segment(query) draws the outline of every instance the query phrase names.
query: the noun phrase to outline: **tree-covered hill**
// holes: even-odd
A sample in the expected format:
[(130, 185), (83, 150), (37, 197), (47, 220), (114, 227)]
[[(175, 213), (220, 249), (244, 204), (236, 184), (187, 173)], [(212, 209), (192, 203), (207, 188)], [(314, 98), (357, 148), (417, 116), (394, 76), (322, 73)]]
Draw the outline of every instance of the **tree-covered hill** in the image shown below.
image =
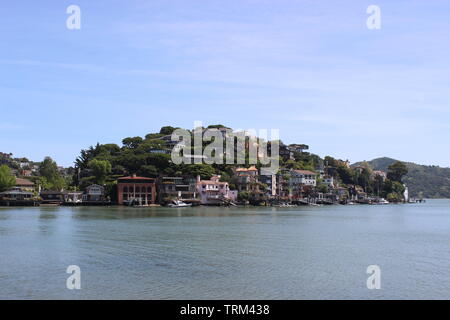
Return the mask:
[[(450, 168), (444, 168), (437, 166), (432, 166), (420, 165), (409, 162), (405, 162), (408, 169), (408, 173), (403, 180), (407, 185), (412, 197), (418, 197), (422, 191), (424, 198), (450, 198)], [(371, 167), (375, 170), (387, 171), (388, 166), (397, 161), (397, 160), (390, 158), (385, 157), (381, 158), (378, 158), (368, 162)], [(363, 162), (353, 164), (353, 166), (359, 165)]]

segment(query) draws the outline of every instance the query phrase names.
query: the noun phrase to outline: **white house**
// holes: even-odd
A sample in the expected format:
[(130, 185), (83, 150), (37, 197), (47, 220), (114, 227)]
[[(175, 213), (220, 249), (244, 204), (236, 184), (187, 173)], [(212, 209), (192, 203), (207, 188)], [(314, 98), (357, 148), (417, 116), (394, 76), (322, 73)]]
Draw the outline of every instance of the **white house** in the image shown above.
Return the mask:
[(308, 170), (292, 170), (291, 175), (291, 182), (295, 185), (299, 184), (307, 186), (316, 186), (316, 173), (313, 172)]
[(86, 192), (83, 195), (83, 201), (90, 202), (104, 201), (105, 199), (105, 191), (104, 187), (99, 185), (94, 184), (89, 186), (86, 188)]

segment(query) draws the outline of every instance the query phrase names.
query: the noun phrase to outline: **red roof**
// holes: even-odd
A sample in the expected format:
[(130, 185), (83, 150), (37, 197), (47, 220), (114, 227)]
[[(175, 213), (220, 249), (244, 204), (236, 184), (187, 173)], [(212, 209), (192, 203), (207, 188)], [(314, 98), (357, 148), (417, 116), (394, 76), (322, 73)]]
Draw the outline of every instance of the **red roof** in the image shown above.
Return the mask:
[(120, 180), (147, 180), (152, 181), (156, 180), (154, 178), (142, 177), (133, 176), (130, 176), (126, 177), (122, 177), (117, 179)]

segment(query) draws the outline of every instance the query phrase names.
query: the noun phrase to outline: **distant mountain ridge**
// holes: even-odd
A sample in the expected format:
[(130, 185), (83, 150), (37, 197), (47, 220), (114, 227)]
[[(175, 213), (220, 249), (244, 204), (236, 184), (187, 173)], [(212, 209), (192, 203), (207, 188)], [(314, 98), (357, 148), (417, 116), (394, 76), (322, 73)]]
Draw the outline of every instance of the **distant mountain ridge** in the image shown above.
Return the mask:
[[(421, 191), (425, 198), (450, 198), (450, 168), (444, 168), (437, 166), (433, 166), (421, 165), (409, 162), (404, 162), (408, 168), (409, 172), (402, 181), (408, 186), (411, 197), (417, 197)], [(367, 161), (373, 170), (387, 171), (389, 166), (399, 160), (386, 157), (383, 157)], [(357, 162), (351, 166), (362, 165), (363, 162)]]

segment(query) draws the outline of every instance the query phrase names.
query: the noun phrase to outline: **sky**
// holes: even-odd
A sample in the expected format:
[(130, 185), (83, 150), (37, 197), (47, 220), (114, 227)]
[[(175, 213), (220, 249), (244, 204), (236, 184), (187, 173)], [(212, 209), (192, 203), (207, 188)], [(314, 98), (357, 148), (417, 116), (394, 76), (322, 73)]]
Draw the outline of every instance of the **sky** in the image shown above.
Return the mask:
[[(61, 165), (70, 166), (81, 150), (97, 143), (120, 143), (124, 137), (145, 135), (167, 125), (192, 129), (196, 120), (205, 124), (221, 124), (238, 129), (279, 129), (283, 142), (309, 144), (311, 152), (324, 156), (329, 155), (353, 162), (386, 156), (422, 164), (450, 167), (450, 1), (427, 1), (401, 0), (391, 1), (337, 0), (241, 0), (237, 1), (213, 0), (95, 0), (0, 1), (0, 151), (39, 161), (49, 155)], [(68, 5), (77, 5), (81, 10), (81, 30), (69, 30), (66, 25)], [(381, 10), (381, 30), (370, 30), (365, 23), (370, 15), (366, 11), (369, 5), (377, 5)]]

